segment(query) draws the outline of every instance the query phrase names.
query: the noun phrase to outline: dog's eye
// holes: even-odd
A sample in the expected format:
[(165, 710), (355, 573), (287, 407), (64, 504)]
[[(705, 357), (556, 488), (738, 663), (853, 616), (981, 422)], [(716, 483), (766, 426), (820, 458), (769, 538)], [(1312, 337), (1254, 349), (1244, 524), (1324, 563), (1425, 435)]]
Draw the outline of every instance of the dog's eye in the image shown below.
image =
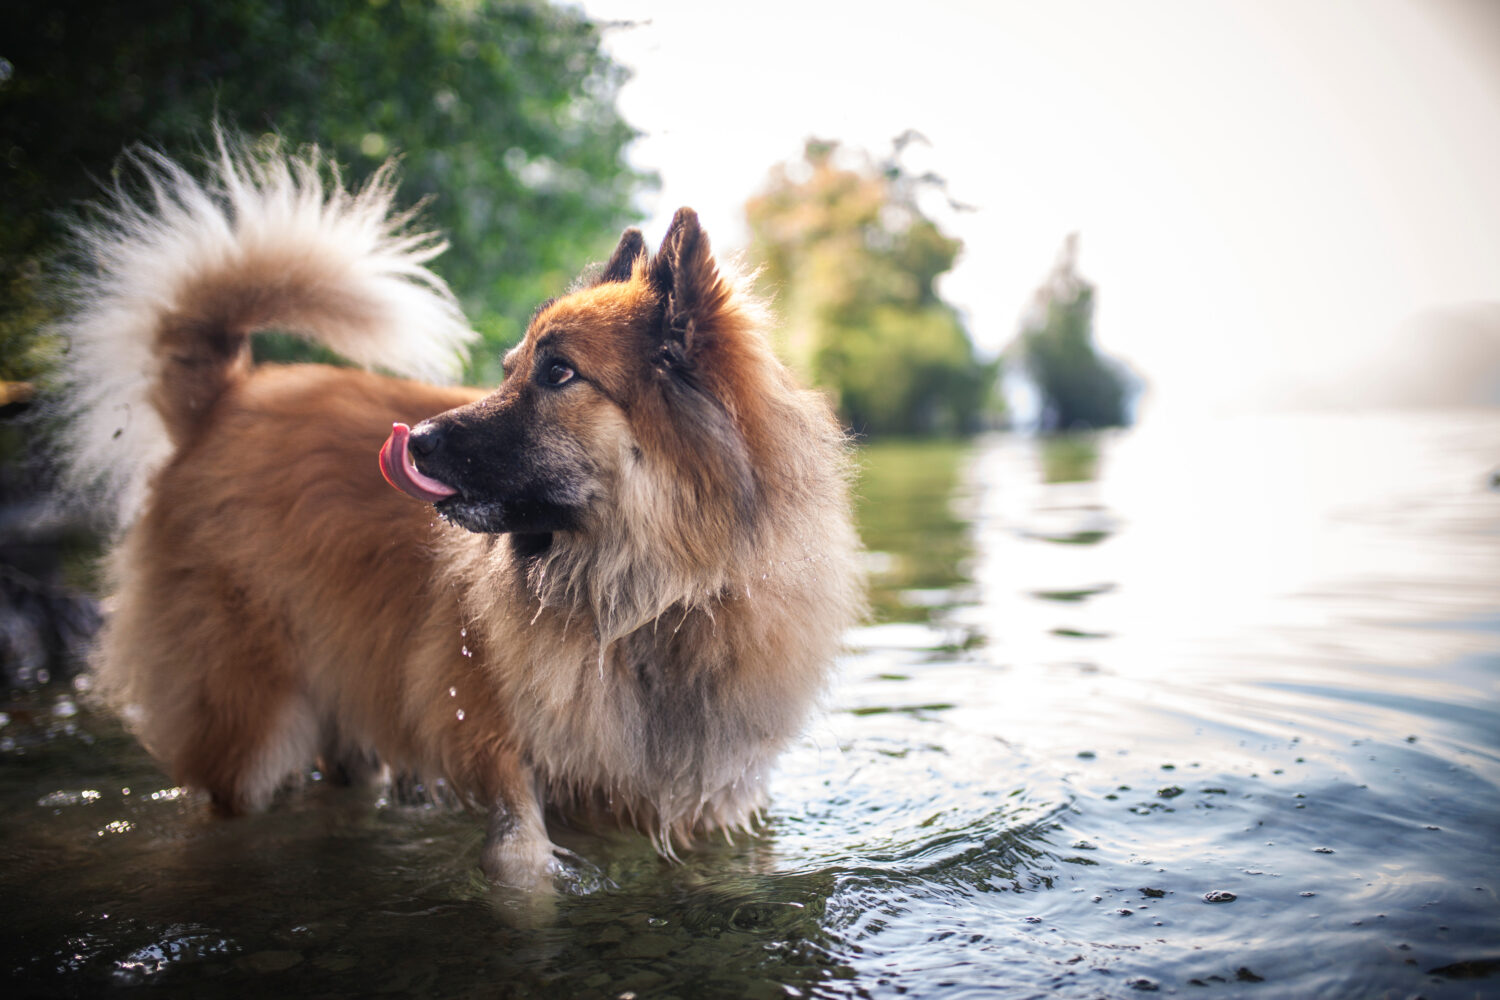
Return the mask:
[(546, 366), (543, 377), (546, 384), (552, 386), (560, 386), (572, 380), (576, 374), (572, 368), (561, 362), (555, 361)]

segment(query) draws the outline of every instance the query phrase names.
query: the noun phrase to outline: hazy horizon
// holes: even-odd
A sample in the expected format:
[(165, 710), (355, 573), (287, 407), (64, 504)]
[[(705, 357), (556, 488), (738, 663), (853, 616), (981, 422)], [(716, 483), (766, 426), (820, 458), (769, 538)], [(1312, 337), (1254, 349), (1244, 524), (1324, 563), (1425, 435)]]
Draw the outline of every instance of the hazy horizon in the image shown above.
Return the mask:
[(1129, 364), (1151, 384), (1151, 408), (1420, 403), (1452, 391), (1455, 402), (1500, 404), (1500, 285), (1500, 40), (1500, 6), (1464, 0), (1417, 4), (1394, 0), (1198, 4), (1189, 0), (930, 3), (916, 17), (892, 4), (847, 8), (776, 0), (750, 9), (725, 10), (672, 0), (586, 0), (584, 10), (608, 23), (606, 46), (633, 74), (619, 97), (626, 119), (644, 132), (630, 158), (662, 175), (662, 191), (646, 205), (648, 238), (658, 238), (678, 204), (694, 205), (721, 249), (745, 243), (742, 207), (776, 163), (797, 157), (807, 137), (834, 139), (880, 156), (906, 128), (929, 140), (911, 148), (911, 165), (943, 175), (967, 213), (934, 206), (945, 228), (965, 241), (965, 253), (942, 285), (982, 350), (993, 355), (1013, 338), (1020, 315), (1068, 233), (1080, 233), (1080, 270), (1099, 287), (1096, 330), (1101, 347)]

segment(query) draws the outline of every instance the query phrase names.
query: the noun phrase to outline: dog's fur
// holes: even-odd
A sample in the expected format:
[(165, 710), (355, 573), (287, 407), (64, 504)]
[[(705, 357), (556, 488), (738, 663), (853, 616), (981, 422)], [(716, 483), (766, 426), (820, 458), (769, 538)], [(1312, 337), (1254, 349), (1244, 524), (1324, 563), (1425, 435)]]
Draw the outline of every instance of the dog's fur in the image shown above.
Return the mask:
[[(847, 501), (847, 445), (822, 396), (800, 389), (767, 349), (760, 306), (716, 262), (692, 212), (680, 211), (655, 256), (632, 229), (593, 280), (539, 309), (493, 394), (320, 365), (251, 365), (247, 337), (265, 328), (296, 332), (363, 363), (418, 377), (454, 376), (469, 333), (447, 289), (423, 266), (442, 246), (389, 214), (393, 187), (388, 172), (352, 195), (316, 159), (240, 152), (222, 145), (206, 184), (155, 154), (133, 156), (145, 197), (117, 192), (102, 218), (80, 232), (93, 264), (68, 323), (77, 476), (103, 484), (118, 514), (119, 534), (108, 561), (112, 599), (95, 660), (99, 685), (177, 781), (206, 791), (225, 814), (259, 809), (308, 765), (355, 776), (379, 766), (446, 784), (490, 816), (482, 863), (491, 878), (529, 886), (558, 866), (543, 815), (639, 826), (667, 854), (702, 833), (747, 826), (762, 802), (767, 771), (822, 690), (845, 629), (863, 609)], [(393, 421), (421, 422), (413, 434), (415, 461), (458, 493), (432, 508), (382, 483), (375, 456)]]

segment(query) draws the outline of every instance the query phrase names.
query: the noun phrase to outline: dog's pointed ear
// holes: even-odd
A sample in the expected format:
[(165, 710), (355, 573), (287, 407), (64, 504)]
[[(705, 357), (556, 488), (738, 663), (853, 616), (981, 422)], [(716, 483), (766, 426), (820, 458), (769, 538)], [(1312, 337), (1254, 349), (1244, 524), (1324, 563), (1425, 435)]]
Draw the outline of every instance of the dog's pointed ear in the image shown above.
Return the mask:
[(659, 250), (650, 263), (648, 273), (650, 282), (663, 300), (662, 335), (665, 347), (678, 349), (685, 358), (694, 348), (694, 336), (711, 311), (720, 307), (723, 296), (722, 282), (707, 237), (701, 229), (697, 215), (690, 207), (677, 210)]
[(595, 283), (628, 282), (631, 278), (636, 261), (647, 254), (647, 248), (641, 231), (636, 228), (629, 228), (623, 233), (619, 243)]

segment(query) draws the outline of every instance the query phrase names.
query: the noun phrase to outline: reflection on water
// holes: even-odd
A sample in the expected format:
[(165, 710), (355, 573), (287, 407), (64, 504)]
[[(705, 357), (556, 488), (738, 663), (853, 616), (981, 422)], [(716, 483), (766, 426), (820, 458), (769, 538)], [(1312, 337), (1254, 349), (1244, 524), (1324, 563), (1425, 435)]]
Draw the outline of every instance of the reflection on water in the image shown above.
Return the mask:
[(1087, 997), (1140, 995), (1469, 997), (1500, 993), (1500, 573), (1500, 422), (1492, 413), (1282, 418), (1043, 443), (1000, 436), (965, 445), (875, 446), (863, 453), (860, 510), (878, 619), (855, 633), (829, 713), (783, 762), (766, 833), (664, 866), (639, 838), (557, 834), (602, 867), (617, 887), (537, 907), (490, 892), (474, 875), (480, 828), (461, 813), (387, 803), (313, 783), (266, 816), (214, 823), (81, 700), (57, 691), (12, 701), (0, 727), (0, 889), (7, 899), (0, 963), (26, 990), (78, 996), (145, 983), (187, 995), (305, 992), (333, 995), (786, 996), (986, 995)]
[(967, 582), (972, 543), (966, 514), (954, 502), (960, 476), (972, 451), (969, 445), (943, 441), (930, 443), (897, 442), (862, 451), (856, 498), (856, 510), (873, 583), (871, 598), (875, 620), (887, 622), (908, 621), (912, 609), (952, 600)]

